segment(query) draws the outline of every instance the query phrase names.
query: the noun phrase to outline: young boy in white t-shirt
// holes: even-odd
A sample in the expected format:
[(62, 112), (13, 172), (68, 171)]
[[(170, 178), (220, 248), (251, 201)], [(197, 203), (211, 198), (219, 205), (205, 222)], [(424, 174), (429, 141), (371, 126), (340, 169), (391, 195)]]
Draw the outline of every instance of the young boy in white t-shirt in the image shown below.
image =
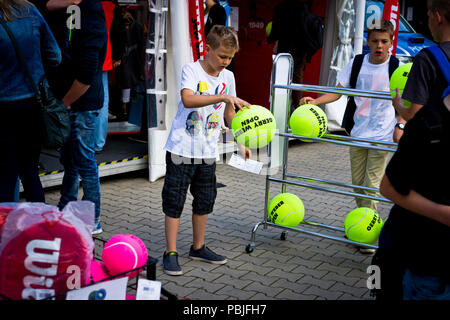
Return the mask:
[[(216, 24), (211, 30), (206, 38), (205, 59), (186, 64), (182, 69), (181, 90), (181, 100), (166, 143), (166, 172), (164, 185), (162, 193), (162, 205), (165, 215), (166, 249), (163, 255), (163, 268), (165, 273), (171, 275), (179, 275), (183, 273), (179, 264), (176, 243), (181, 214), (184, 207), (188, 186), (193, 197), (193, 213), (192, 217), (193, 235), (193, 244), (190, 249), (189, 257), (195, 259), (217, 264), (223, 264), (227, 262), (226, 258), (215, 253), (205, 245), (204, 239), (208, 214), (212, 212), (217, 192), (215, 171), (216, 167), (215, 161), (218, 155), (218, 138), (221, 132), (221, 127), (224, 117), (229, 125), (235, 115), (235, 107), (241, 109), (245, 106), (250, 106), (248, 102), (236, 97), (235, 80), (232, 72), (226, 69), (239, 48), (238, 39), (235, 31), (231, 28)], [(239, 146), (246, 159), (250, 158), (251, 152), (247, 147)]]
[[(391, 58), (389, 51), (393, 43), (393, 24), (386, 20), (376, 20), (373, 28), (368, 30), (367, 42), (370, 49), (370, 54), (365, 55), (356, 83), (356, 89), (376, 91), (389, 91), (389, 62)], [(391, 100), (355, 97), (356, 110), (353, 117), (354, 125), (349, 134), (354, 137), (393, 142), (394, 130), (401, 131), (403, 126), (396, 124), (405, 122), (402, 118), (396, 119), (395, 111)], [(350, 147), (350, 154), (352, 177), (352, 184), (374, 188), (379, 188), (382, 177), (384, 173), (387, 159), (389, 152), (385, 151), (354, 147)], [(311, 103), (316, 105), (329, 103), (337, 100), (342, 96), (337, 94), (325, 94), (316, 99), (304, 97), (299, 104)], [(338, 87), (349, 87), (352, 67), (354, 59), (352, 59), (341, 71), (338, 75)], [(368, 199), (356, 198), (357, 207), (367, 207), (377, 210), (377, 201)], [(357, 189), (354, 191), (368, 195), (377, 195), (371, 191)]]

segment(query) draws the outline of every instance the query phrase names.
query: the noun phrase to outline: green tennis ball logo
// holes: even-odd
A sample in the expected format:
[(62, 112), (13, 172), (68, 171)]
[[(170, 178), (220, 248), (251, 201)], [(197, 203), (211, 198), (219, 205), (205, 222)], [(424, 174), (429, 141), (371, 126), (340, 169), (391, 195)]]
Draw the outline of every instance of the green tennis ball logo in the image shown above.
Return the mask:
[(232, 128), (233, 134), (239, 144), (244, 145), (247, 147), (255, 149), (263, 147), (267, 145), (271, 141), (276, 130), (276, 123), (273, 114), (267, 109), (261, 106), (255, 105), (251, 105), (250, 108), (245, 107), (237, 112), (232, 122)]
[(354, 241), (369, 244), (373, 244), (378, 240), (381, 230), (383, 226), (383, 222), (379, 214), (375, 210), (368, 208), (362, 207), (351, 211), (346, 217), (344, 224), (344, 230), (346, 235), (348, 239)]
[(304, 215), (304, 206), (302, 201), (299, 197), (294, 194), (290, 193), (281, 193), (274, 197), (271, 201), (268, 207), (268, 218), (270, 222), (284, 226), (291, 227), (295, 227), (303, 221)]
[[(327, 129), (328, 122), (327, 117), (324, 111), (319, 107), (315, 105), (311, 104), (306, 104), (297, 108), (292, 114), (290, 118), (290, 127), (293, 134), (303, 136), (311, 137), (320, 138), (326, 133)], [(307, 142), (312, 142), (311, 140), (301, 139), (302, 141)]]
[[(396, 95), (396, 88), (400, 89), (400, 95), (402, 95), (405, 86), (412, 66), (412, 63), (407, 63), (400, 66), (393, 72), (391, 77), (390, 80), (390, 92), (393, 99)], [(412, 107), (411, 106), (411, 102), (407, 101), (408, 100), (403, 100), (403, 105), (408, 108)]]

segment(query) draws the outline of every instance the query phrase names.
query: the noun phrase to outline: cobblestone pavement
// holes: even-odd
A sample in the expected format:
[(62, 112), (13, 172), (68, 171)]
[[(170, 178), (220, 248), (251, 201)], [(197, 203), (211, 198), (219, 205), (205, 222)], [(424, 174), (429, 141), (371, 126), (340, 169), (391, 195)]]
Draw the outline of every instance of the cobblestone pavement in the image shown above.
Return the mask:
[[(178, 277), (165, 275), (162, 270), (162, 254), (165, 248), (164, 217), (161, 208), (161, 194), (164, 178), (150, 184), (147, 178), (147, 171), (140, 171), (101, 179), (102, 204), (102, 225), (104, 232), (99, 236), (106, 240), (117, 233), (133, 233), (145, 241), (149, 251), (149, 255), (158, 259), (157, 278), (165, 289), (175, 294), (180, 298), (196, 299), (244, 300), (267, 299), (308, 300), (372, 300), (366, 284), (369, 274), (365, 273), (371, 261), (371, 256), (362, 254), (352, 245), (289, 230), (286, 240), (280, 240), (281, 229), (272, 227), (257, 229), (254, 252), (246, 253), (245, 247), (250, 241), (251, 231), (254, 225), (263, 220), (263, 213), (266, 183), (265, 176), (244, 172), (223, 163), (217, 165), (217, 181), (226, 186), (219, 188), (214, 212), (209, 216), (206, 236), (207, 246), (230, 259), (226, 265), (218, 266), (188, 259), (188, 252), (192, 241), (191, 210), (192, 197), (189, 193), (181, 220), (178, 241), (178, 249), (184, 274)], [(349, 183), (351, 179), (349, 164), (348, 148), (327, 143), (294, 143), (289, 146), (288, 172)], [(355, 207), (354, 198), (306, 188), (288, 186), (286, 191), (295, 193), (303, 200), (305, 207), (305, 219), (335, 226), (343, 227), (345, 215)], [(59, 197), (59, 188), (47, 189), (47, 202), (56, 204)], [(378, 209), (383, 218), (387, 218), (391, 204), (381, 202)], [(271, 182), (269, 194), (271, 198), (281, 191), (281, 184)], [(330, 234), (342, 236), (342, 232)], [(263, 161), (264, 153), (259, 156)]]

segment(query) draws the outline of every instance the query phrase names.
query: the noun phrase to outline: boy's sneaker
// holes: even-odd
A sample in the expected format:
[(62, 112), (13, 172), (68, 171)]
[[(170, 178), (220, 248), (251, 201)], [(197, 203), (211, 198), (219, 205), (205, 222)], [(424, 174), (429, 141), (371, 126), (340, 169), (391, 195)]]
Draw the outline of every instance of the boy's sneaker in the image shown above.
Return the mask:
[(175, 276), (178, 275), (182, 275), (183, 273), (181, 266), (179, 265), (178, 258), (178, 254), (179, 253), (171, 251), (173, 252), (167, 252), (169, 253), (164, 252), (163, 257), (163, 270), (166, 274)]
[(376, 249), (374, 248), (358, 247), (360, 252), (360, 253), (367, 254), (374, 254), (376, 251)]
[[(373, 248), (369, 248), (360, 246), (356, 246), (356, 247), (359, 251), (360, 253), (365, 254), (374, 254), (376, 251), (377, 250)], [(349, 239), (348, 238), (345, 234), (344, 237), (345, 239)]]
[(94, 227), (92, 233), (92, 235), (96, 235), (101, 233), (103, 232), (100, 222), (98, 222)]
[(189, 256), (191, 259), (203, 261), (208, 262), (214, 264), (223, 264), (227, 263), (227, 259), (224, 257), (215, 253), (207, 247), (204, 245), (203, 247), (197, 250), (194, 250), (192, 245), (189, 254)]

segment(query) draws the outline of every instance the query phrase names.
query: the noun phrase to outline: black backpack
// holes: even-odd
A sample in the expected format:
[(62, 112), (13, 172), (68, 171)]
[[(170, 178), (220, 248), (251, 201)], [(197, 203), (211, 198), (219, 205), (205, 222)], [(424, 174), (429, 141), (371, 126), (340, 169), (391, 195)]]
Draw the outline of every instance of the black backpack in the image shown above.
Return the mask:
[[(348, 97), (348, 101), (342, 122), (341, 127), (346, 130), (349, 135), (354, 125), (353, 117), (356, 110), (356, 105), (353, 96)], [(359, 54), (355, 56), (352, 67), (350, 78), (350, 88), (356, 88), (357, 79), (364, 59), (365, 54)], [(389, 79), (393, 72), (398, 68), (399, 64), (399, 60), (395, 56), (391, 56), (389, 63)]]
[(305, 40), (303, 44), (305, 45), (307, 54), (307, 61), (310, 62), (311, 57), (323, 46), (324, 30), (324, 26), (322, 18), (316, 15), (309, 10), (306, 4), (304, 4), (303, 17), (302, 21), (300, 21), (300, 24), (302, 31), (301, 33)]

